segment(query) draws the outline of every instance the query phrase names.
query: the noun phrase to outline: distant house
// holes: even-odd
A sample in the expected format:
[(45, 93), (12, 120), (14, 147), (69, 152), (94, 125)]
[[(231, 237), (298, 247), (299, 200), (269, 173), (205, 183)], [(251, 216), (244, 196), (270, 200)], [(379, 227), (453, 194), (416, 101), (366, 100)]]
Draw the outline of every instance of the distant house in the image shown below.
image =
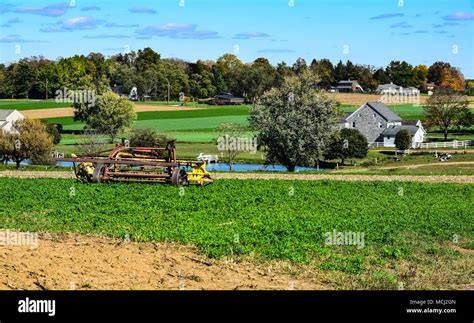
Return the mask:
[(338, 92), (364, 92), (363, 88), (361, 86), (356, 80), (341, 80), (338, 84), (336, 88)]
[(413, 142), (412, 147), (416, 148), (425, 140), (426, 132), (419, 120), (411, 120), (403, 121), (400, 117), (381, 102), (367, 102), (352, 113), (346, 114), (340, 122), (340, 128), (354, 128), (360, 131), (367, 139), (369, 145), (373, 145), (387, 147), (395, 147), (394, 140), (396, 135), (400, 130), (405, 129), (412, 135)]
[(213, 98), (212, 102), (217, 105), (234, 105), (243, 104), (245, 100), (244, 98), (238, 97), (230, 93), (226, 93), (224, 94), (217, 95)]
[(377, 93), (382, 94), (389, 94), (396, 95), (396, 94), (400, 95), (411, 96), (417, 95), (421, 92), (416, 88), (414, 87), (410, 87), (404, 88), (401, 86), (395, 85), (397, 84), (389, 83), (391, 84), (387, 84), (379, 85), (377, 88)]
[(386, 84), (380, 85), (377, 87), (377, 93), (382, 94), (387, 94), (397, 92), (402, 88), (401, 86), (391, 83), (390, 84)]
[(431, 82), (430, 83), (426, 83), (422, 84), (422, 86), (423, 90), (427, 92), (430, 91), (434, 91), (436, 87), (435, 83)]
[(0, 130), (7, 132), (16, 132), (15, 128), (13, 126), (14, 122), (18, 120), (24, 119), (24, 118), (23, 114), (22, 114), (16, 110), (0, 110)]

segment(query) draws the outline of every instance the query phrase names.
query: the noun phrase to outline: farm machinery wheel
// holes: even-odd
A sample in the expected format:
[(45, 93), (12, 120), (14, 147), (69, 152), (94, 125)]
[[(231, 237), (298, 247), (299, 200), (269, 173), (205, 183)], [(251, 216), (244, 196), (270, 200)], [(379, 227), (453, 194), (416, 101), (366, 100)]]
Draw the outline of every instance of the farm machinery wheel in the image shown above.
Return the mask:
[(103, 172), (104, 166), (102, 165), (96, 165), (96, 167), (95, 167), (92, 175), (91, 180), (93, 183), (99, 183), (103, 180), (101, 179)]
[(174, 169), (171, 177), (171, 181), (172, 185), (177, 186), (188, 186), (189, 183), (187, 173), (184, 169), (178, 167)]

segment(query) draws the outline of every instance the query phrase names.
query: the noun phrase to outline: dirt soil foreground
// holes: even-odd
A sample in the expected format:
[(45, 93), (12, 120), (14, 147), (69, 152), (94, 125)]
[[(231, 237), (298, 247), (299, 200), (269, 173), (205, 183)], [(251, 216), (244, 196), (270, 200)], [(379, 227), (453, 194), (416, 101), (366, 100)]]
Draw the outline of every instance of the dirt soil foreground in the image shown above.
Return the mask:
[[(211, 176), (214, 179), (241, 179), (239, 180), (254, 179), (269, 180), (273, 179), (284, 180), (330, 180), (353, 181), (415, 181), (419, 182), (474, 183), (474, 176), (435, 175), (431, 176), (394, 175), (387, 176), (383, 175), (363, 175), (309, 174), (259, 174), (255, 173), (251, 174), (241, 173), (212, 173)], [(33, 178), (75, 178), (74, 173), (70, 172), (38, 171), (0, 171), (0, 177)]]
[(324, 289), (323, 285), (308, 272), (313, 277), (293, 276), (287, 274), (289, 264), (274, 262), (259, 263), (242, 261), (236, 262), (229, 258), (225, 260), (210, 259), (198, 254), (196, 248), (169, 243), (139, 243), (94, 236), (46, 234), (40, 234), (37, 244), (18, 246), (0, 244), (0, 290), (125, 290), (239, 290), (264, 289), (268, 290), (309, 289)]

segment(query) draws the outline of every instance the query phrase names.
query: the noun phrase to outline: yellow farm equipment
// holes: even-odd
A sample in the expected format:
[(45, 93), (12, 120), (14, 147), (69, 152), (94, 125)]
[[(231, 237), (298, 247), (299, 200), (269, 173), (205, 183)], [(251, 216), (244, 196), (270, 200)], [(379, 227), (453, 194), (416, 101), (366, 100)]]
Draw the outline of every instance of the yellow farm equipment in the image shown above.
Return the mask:
[(77, 179), (86, 182), (96, 183), (117, 182), (131, 182), (162, 183), (171, 184), (177, 186), (186, 186), (191, 184), (203, 186), (212, 182), (210, 175), (206, 170), (206, 162), (202, 161), (177, 160), (174, 142), (170, 142), (165, 148), (134, 147), (122, 146), (118, 146), (112, 150), (107, 158), (93, 157), (86, 157), (56, 158), (52, 161), (71, 162), (73, 163)]

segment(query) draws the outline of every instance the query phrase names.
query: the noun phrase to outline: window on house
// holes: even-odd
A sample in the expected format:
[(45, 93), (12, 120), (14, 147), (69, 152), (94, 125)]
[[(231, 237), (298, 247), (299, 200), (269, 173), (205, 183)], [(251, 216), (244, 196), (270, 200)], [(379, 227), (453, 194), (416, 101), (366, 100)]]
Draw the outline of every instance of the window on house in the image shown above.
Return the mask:
[(387, 139), (390, 140), (392, 138), (389, 136), (387, 136)]
[(352, 122), (352, 127), (355, 128), (356, 126), (356, 122)]
[(376, 114), (374, 112), (373, 117), (374, 118), (376, 118)]
[(378, 124), (379, 128), (382, 128), (382, 124), (379, 122)]

